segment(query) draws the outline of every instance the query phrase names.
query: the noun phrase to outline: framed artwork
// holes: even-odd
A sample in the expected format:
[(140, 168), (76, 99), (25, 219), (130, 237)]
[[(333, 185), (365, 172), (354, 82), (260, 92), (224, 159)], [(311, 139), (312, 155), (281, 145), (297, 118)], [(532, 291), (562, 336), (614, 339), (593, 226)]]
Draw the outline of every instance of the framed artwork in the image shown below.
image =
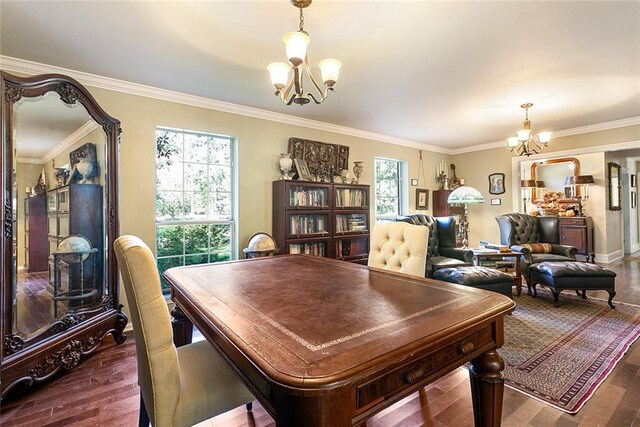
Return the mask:
[(418, 184), (418, 180), (416, 179), (411, 179), (411, 186), (417, 186)]
[(305, 160), (295, 158), (294, 161), (298, 175), (300, 180), (311, 181), (312, 179), (308, 166)]
[(489, 194), (497, 195), (505, 193), (505, 186), (504, 184), (505, 174), (501, 173), (494, 173), (489, 175), (488, 180), (489, 178)]
[(637, 184), (637, 175), (635, 174), (631, 174), (630, 177), (630, 183), (631, 187), (635, 188)]
[(636, 208), (637, 204), (637, 193), (634, 191), (632, 191), (631, 194), (631, 208)]
[(491, 201), (491, 205), (501, 205), (501, 199), (499, 198), (492, 198)]
[(428, 209), (429, 191), (428, 189), (416, 189), (416, 209), (419, 210), (424, 210)]

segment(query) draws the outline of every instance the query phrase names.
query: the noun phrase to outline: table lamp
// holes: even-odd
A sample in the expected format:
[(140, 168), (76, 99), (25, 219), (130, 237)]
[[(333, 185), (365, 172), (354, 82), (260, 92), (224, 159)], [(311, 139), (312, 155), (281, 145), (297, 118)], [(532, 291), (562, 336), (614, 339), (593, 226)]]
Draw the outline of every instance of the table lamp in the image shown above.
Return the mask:
[[(586, 216), (583, 208), (582, 201), (585, 201), (589, 199), (589, 185), (595, 183), (594, 179), (592, 175), (575, 175), (566, 177), (565, 182), (565, 186), (570, 187), (571, 191), (571, 197), (578, 199), (579, 205), (580, 215)], [(579, 186), (581, 190), (580, 195), (577, 195), (576, 187)]]
[(535, 180), (529, 179), (522, 179), (520, 186), (524, 189), (523, 194), (523, 199), (524, 213), (527, 214), (526, 205), (527, 207), (527, 202), (531, 202), (531, 188), (544, 188), (545, 186), (544, 181)]
[(464, 213), (463, 218), (459, 225), (460, 229), (460, 234), (462, 237), (462, 248), (468, 248), (468, 233), (469, 229), (468, 216), (468, 204), (480, 204), (484, 203), (484, 199), (481, 193), (475, 188), (468, 186), (460, 186), (449, 195), (447, 200), (448, 204), (464, 204)]

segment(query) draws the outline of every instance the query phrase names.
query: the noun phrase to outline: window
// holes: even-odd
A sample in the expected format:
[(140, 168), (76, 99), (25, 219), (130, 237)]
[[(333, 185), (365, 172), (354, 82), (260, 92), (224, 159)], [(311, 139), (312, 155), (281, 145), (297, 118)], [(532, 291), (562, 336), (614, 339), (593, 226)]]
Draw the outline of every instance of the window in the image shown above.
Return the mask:
[[(234, 257), (235, 215), (235, 173), (234, 168), (235, 140), (228, 136), (165, 128), (156, 128), (156, 223), (157, 261), (160, 274), (170, 267), (230, 260)], [(162, 278), (163, 291), (169, 291), (168, 283)]]
[(378, 222), (391, 219), (406, 213), (408, 209), (408, 190), (405, 185), (407, 172), (407, 167), (406, 162), (391, 159), (375, 158), (375, 210), (376, 222)]

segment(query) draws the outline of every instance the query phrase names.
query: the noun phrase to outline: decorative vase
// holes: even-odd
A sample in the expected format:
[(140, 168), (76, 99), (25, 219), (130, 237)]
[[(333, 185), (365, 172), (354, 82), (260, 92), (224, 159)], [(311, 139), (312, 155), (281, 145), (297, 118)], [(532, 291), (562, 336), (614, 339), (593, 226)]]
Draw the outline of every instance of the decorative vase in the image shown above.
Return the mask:
[(82, 175), (82, 179), (78, 182), (81, 184), (92, 183), (88, 178), (93, 171), (93, 164), (84, 158), (82, 158), (76, 165), (76, 170)]
[(353, 171), (356, 178), (356, 184), (360, 184), (360, 178), (364, 170), (364, 168), (363, 161), (354, 161), (354, 164)]
[(293, 162), (291, 158), (291, 154), (289, 153), (282, 153), (280, 154), (279, 165), (282, 172), (282, 177), (280, 178), (286, 180), (291, 179), (290, 172), (292, 168)]

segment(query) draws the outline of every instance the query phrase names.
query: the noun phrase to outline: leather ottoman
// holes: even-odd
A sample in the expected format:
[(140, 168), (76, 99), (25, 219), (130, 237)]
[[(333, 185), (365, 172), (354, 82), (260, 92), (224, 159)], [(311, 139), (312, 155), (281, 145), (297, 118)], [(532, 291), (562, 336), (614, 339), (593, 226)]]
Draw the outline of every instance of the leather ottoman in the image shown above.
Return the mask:
[(498, 270), (480, 266), (462, 266), (464, 267), (447, 268), (439, 269), (434, 272), (434, 279), (448, 282), (496, 292), (500, 293), (511, 298), (512, 291), (513, 277), (509, 274), (504, 273)]
[(611, 308), (616, 308), (611, 302), (616, 294), (615, 289), (615, 281), (616, 273), (595, 264), (580, 262), (542, 262), (530, 266), (529, 271), (531, 281), (533, 289), (533, 296), (537, 297), (536, 285), (539, 284), (549, 287), (553, 295), (555, 301), (554, 306), (559, 307), (558, 298), (561, 291), (566, 289), (573, 290), (584, 299), (586, 299), (586, 290), (606, 290), (609, 295), (608, 303)]

